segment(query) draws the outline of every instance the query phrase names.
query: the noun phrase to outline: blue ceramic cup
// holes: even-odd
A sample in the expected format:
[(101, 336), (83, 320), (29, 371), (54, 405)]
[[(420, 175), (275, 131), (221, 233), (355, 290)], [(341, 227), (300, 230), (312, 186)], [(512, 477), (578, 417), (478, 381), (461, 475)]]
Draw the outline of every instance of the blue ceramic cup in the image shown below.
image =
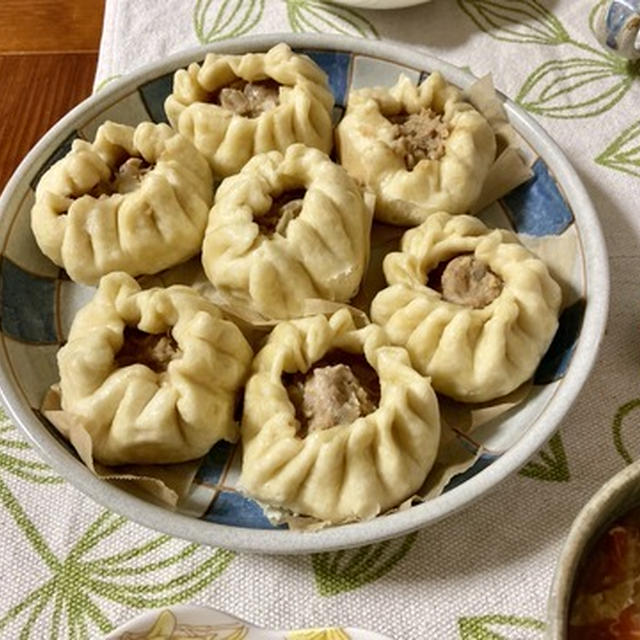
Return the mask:
[(640, 0), (609, 0), (599, 13), (596, 25), (596, 33), (601, 43), (614, 53), (631, 60), (640, 59)]

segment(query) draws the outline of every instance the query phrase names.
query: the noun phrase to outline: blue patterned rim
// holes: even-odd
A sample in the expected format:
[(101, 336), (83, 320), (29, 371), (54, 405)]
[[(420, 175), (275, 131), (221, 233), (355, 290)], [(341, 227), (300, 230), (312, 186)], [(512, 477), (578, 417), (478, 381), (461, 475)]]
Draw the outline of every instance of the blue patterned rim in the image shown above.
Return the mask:
[[(194, 49), (147, 67), (112, 84), (74, 109), (40, 141), (19, 167), (0, 199), (0, 238), (0, 379), (3, 399), (13, 417), (51, 464), (80, 489), (106, 506), (152, 528), (195, 541), (242, 550), (282, 553), (323, 551), (368, 543), (408, 532), (435, 521), (464, 506), (522, 465), (552, 434), (579, 391), (593, 363), (606, 319), (609, 287), (606, 252), (596, 214), (583, 187), (567, 160), (541, 128), (515, 105), (505, 102), (513, 124), (528, 144), (534, 177), (498, 203), (504, 225), (529, 236), (576, 234), (582, 288), (575, 303), (563, 311), (557, 336), (535, 374), (536, 398), (524, 416), (527, 428), (508, 446), (487, 449), (472, 468), (451, 482), (443, 495), (406, 511), (367, 522), (307, 534), (272, 528), (257, 505), (233, 490), (238, 462), (234, 447), (221, 442), (206, 458), (196, 478), (198, 502), (189, 505), (190, 515), (171, 513), (95, 478), (37, 410), (45, 388), (57, 378), (54, 353), (66, 334), (65, 301), (75, 285), (38, 253), (27, 222), (35, 185), (44, 171), (67, 151), (74, 137), (91, 138), (99, 122), (127, 113), (131, 124), (141, 120), (165, 121), (162, 105), (171, 88), (172, 71), (212, 51), (239, 53), (264, 50), (283, 40), (312, 57), (328, 73), (337, 104), (336, 119), (341, 116), (349, 89), (404, 71), (416, 81), (436, 68), (463, 89), (475, 80), (467, 73), (431, 57), (389, 44), (337, 37), (286, 34), (244, 38), (210, 47)], [(471, 448), (480, 445), (472, 438), (465, 438)]]

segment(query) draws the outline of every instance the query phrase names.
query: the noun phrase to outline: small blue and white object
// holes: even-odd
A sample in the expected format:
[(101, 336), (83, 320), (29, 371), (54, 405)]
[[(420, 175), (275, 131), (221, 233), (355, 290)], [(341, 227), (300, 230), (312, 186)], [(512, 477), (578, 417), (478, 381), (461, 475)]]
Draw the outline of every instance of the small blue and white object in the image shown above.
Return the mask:
[(595, 27), (598, 39), (606, 48), (621, 56), (633, 60), (640, 59), (640, 0), (610, 0), (600, 12), (599, 11)]

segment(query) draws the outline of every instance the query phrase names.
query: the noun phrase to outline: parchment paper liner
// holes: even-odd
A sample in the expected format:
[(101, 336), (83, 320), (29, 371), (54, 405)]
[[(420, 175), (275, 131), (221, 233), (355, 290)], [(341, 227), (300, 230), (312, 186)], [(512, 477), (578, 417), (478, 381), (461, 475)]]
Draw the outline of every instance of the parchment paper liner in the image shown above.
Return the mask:
[(491, 75), (489, 74), (478, 80), (465, 92), (464, 97), (487, 119), (495, 134), (497, 145), (496, 158), (485, 180), (480, 196), (471, 209), (470, 213), (475, 214), (483, 209), (529, 179), (534, 174), (521, 154), (519, 137), (510, 123), (502, 102), (498, 96), (494, 87)]
[(175, 509), (180, 498), (187, 493), (201, 463), (201, 459), (170, 465), (124, 465), (116, 467), (108, 467), (95, 462), (93, 458), (93, 445), (91, 437), (85, 426), (85, 419), (81, 416), (62, 410), (58, 385), (53, 385), (46, 394), (42, 406), (43, 414), (70, 442), (85, 465), (97, 476), (105, 480), (116, 481), (126, 487), (140, 490), (156, 502)]
[[(93, 460), (91, 439), (83, 424), (84, 418), (61, 410), (58, 386), (54, 385), (43, 401), (42, 412), (60, 432), (67, 437), (86, 466), (100, 478), (115, 482), (135, 492), (142, 491), (154, 501), (174, 509), (188, 493), (202, 459), (174, 465), (131, 465), (107, 468)], [(392, 511), (406, 510), (412, 505), (440, 495), (453, 477), (469, 469), (483, 453), (483, 446), (475, 447), (465, 440), (474, 430), (524, 401), (531, 390), (531, 383), (526, 383), (504, 398), (477, 405), (463, 404), (440, 396), (442, 433), (436, 461), (422, 488)], [(474, 209), (476, 213), (530, 178), (532, 174), (518, 148), (518, 138), (496, 93), (490, 75), (472, 84), (465, 96), (489, 121), (499, 142), (497, 156), (485, 182), (482, 193)], [(140, 277), (140, 284), (145, 287), (185, 284), (193, 287), (220, 307), (241, 329), (254, 348), (258, 348), (265, 337), (277, 322), (220, 293), (208, 282), (200, 263), (200, 257), (195, 258), (157, 275)], [(405, 228), (373, 222), (369, 263), (359, 292), (349, 305), (318, 299), (306, 299), (304, 315), (329, 314), (342, 307), (349, 307), (359, 327), (369, 322), (367, 313), (372, 299), (386, 284), (381, 263), (388, 252), (397, 250)], [(543, 258), (563, 290), (565, 307), (577, 297), (574, 281), (576, 240), (575, 231), (557, 236), (541, 237), (521, 236), (523, 243)], [(292, 530), (314, 531), (338, 523), (322, 522), (262, 504), (268, 518), (275, 524), (287, 523)]]

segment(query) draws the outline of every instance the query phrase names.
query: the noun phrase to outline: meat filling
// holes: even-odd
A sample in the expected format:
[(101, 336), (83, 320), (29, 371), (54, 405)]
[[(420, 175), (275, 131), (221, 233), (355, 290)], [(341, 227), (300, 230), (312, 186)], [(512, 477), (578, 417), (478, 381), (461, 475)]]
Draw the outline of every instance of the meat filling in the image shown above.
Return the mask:
[(364, 357), (344, 352), (331, 354), (318, 362), (306, 373), (298, 373), (285, 376), (284, 383), (290, 399), (296, 410), (296, 417), (300, 424), (299, 435), (303, 437), (312, 432), (329, 428), (342, 424), (348, 424), (375, 411), (380, 399), (380, 385), (376, 372), (366, 361)]
[(477, 259), (473, 255), (465, 254), (454, 258), (441, 264), (428, 274), (428, 285), (442, 294), (443, 299), (453, 303), (474, 308), (484, 308), (500, 295), (503, 287), (503, 280), (491, 271), (486, 263)]
[(270, 236), (277, 233), (285, 237), (288, 224), (302, 212), (305, 189), (297, 189), (284, 192), (277, 197), (273, 198), (271, 207), (264, 214), (256, 215), (255, 220), (259, 227), (261, 233)]
[(138, 189), (144, 177), (154, 166), (139, 157), (130, 157), (113, 171), (109, 180), (99, 182), (88, 194), (96, 198), (104, 196), (109, 196), (115, 193), (125, 194), (130, 193)]
[(401, 114), (388, 117), (389, 121), (394, 125), (394, 140), (392, 144), (393, 150), (404, 159), (405, 165), (408, 171), (412, 171), (419, 162), (426, 159), (437, 160), (445, 154), (445, 142), (450, 133), (448, 125), (442, 121), (442, 116), (429, 109), (423, 109), (419, 112), (414, 114)]
[(122, 346), (115, 357), (116, 366), (120, 368), (135, 364), (141, 364), (146, 366), (156, 373), (161, 373), (166, 371), (169, 362), (177, 357), (180, 353), (177, 343), (169, 332), (162, 334), (150, 334), (133, 327), (126, 326), (124, 330), (124, 341)]
[(244, 117), (255, 118), (279, 105), (279, 84), (273, 80), (269, 79), (253, 82), (238, 79), (222, 88), (214, 95), (212, 102), (221, 106), (225, 109)]

